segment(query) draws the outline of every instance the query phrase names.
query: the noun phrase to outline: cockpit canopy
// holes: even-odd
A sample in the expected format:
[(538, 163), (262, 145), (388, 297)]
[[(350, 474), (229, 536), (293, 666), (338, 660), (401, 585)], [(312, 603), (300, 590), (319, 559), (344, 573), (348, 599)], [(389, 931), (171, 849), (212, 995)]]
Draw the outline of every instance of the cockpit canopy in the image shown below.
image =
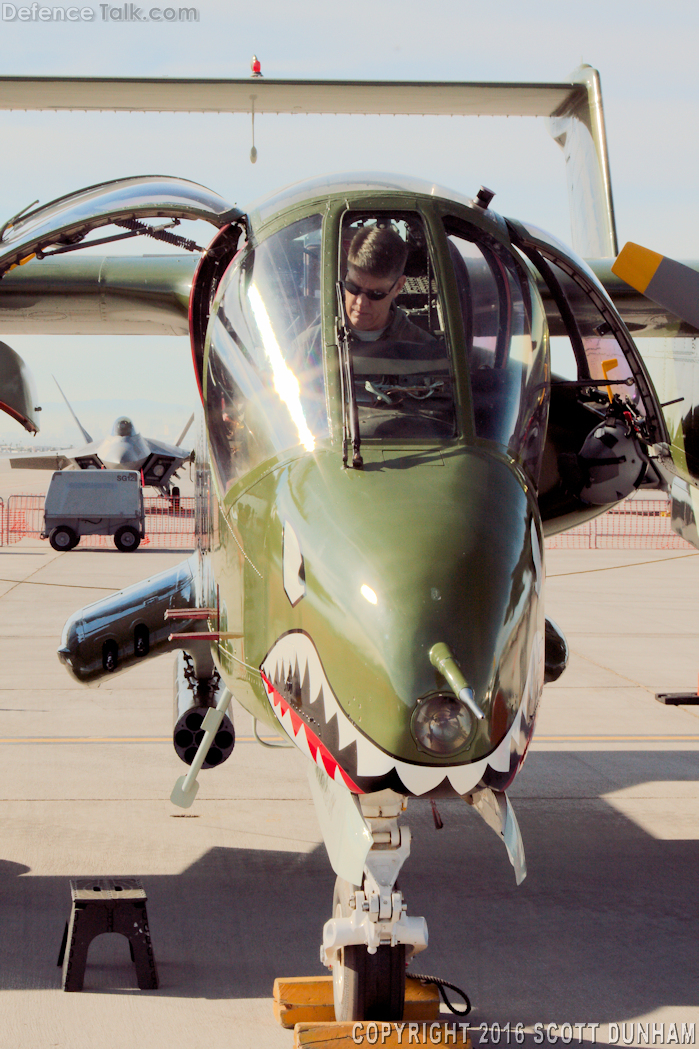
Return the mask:
[[(341, 192), (328, 186), (324, 199), (316, 187), (302, 204), (301, 189), (290, 189), (287, 212), (281, 195), (272, 210), (258, 210), (249, 244), (236, 254), (218, 285), (199, 365), (214, 460), (224, 491), (262, 462), (291, 450), (344, 449), (358, 441), (366, 449), (384, 445), (445, 447), (461, 443), (495, 446), (519, 465), (537, 487), (541, 473), (551, 390), (549, 330), (539, 288), (544, 287), (572, 349), (579, 377), (565, 382), (575, 400), (586, 382), (597, 390), (613, 365), (612, 383), (626, 382), (641, 416), (651, 404), (636, 350), (606, 294), (563, 247), (530, 228), (503, 219), (460, 198), (377, 181)], [(390, 230), (402, 246), (401, 270), (374, 271), (352, 251), (353, 240), (361, 231)], [(590, 317), (590, 333), (575, 324), (577, 316)], [(554, 465), (545, 487), (562, 483)]]
[(112, 435), (122, 437), (129, 437), (137, 435), (138, 432), (135, 427), (131, 419), (127, 417), (120, 417), (115, 422), (112, 429)]
[[(497, 443), (536, 478), (545, 430), (548, 372), (545, 318), (536, 287), (525, 262), (507, 244), (470, 219), (466, 209), (455, 204), (452, 215), (436, 214), (432, 201), (422, 208), (408, 207), (341, 206), (294, 218), (238, 255), (220, 283), (209, 333), (205, 396), (213, 453), (224, 488), (263, 460), (299, 445), (311, 452), (322, 442), (341, 443), (350, 413), (356, 412), (359, 436), (366, 445), (398, 441), (437, 444), (473, 439)], [(387, 311), (376, 301), (376, 281), (366, 290), (366, 273), (350, 263), (351, 244), (359, 231), (391, 229), (404, 246), (405, 261), (397, 278), (377, 282), (389, 289)], [(381, 324), (364, 326), (353, 319), (351, 306), (368, 291), (368, 314), (380, 316)]]

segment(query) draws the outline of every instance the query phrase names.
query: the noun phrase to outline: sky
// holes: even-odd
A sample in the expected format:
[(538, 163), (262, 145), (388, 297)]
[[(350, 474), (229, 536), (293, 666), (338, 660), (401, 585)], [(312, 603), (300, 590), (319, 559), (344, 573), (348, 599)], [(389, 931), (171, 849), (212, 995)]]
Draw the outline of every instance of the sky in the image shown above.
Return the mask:
[[(694, 198), (699, 167), (699, 86), (694, 55), (699, 28), (699, 6), (692, 0), (668, 0), (661, 5), (643, 0), (586, 0), (585, 5), (549, 0), (492, 0), (486, 5), (467, 0), (357, 0), (334, 6), (323, 0), (196, 1), (198, 22), (114, 21), (108, 4), (85, 0), (92, 21), (64, 22), (21, 21), (12, 14), (21, 4), (1, 4), (0, 63), (4, 75), (247, 77), (254, 52), (267, 78), (495, 81), (564, 81), (582, 61), (598, 68), (601, 75), (619, 243), (632, 240), (679, 259), (699, 258), (699, 211)], [(1, 112), (0, 222), (38, 198), (42, 203), (99, 181), (138, 174), (169, 174), (201, 182), (240, 207), (294, 181), (336, 171), (389, 171), (428, 179), (472, 196), (483, 183), (496, 191), (493, 209), (541, 226), (567, 242), (570, 238), (564, 160), (543, 119), (257, 116), (255, 130), (258, 162), (250, 164), (250, 117), (221, 114), (113, 114)], [(91, 432), (108, 432), (116, 414), (131, 414), (143, 433), (166, 426), (175, 437), (195, 397), (188, 342), (182, 338), (1, 335), (25, 357), (36, 378), (44, 431), (34, 442), (79, 440), (79, 435), (50, 378), (55, 373), (68, 397), (90, 415)], [(0, 439), (23, 440), (23, 431), (1, 422)]]

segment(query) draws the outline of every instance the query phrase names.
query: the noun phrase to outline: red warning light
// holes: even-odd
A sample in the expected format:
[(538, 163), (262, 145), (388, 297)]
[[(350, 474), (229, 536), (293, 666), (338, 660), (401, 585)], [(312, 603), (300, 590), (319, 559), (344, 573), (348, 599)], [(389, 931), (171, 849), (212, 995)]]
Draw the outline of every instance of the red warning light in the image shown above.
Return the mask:
[(258, 77), (262, 76), (261, 71), (261, 64), (259, 60), (254, 54), (251, 63), (252, 77)]

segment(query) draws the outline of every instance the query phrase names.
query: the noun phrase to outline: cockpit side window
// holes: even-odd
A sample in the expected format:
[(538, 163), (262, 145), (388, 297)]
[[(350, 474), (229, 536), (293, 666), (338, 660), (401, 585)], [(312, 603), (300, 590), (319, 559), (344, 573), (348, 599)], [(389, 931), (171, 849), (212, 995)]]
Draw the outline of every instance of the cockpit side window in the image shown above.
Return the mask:
[(321, 215), (313, 215), (290, 224), (235, 260), (223, 279), (209, 331), (206, 394), (207, 419), (214, 459), (225, 488), (239, 476), (271, 456), (300, 444), (311, 450), (317, 439), (329, 435), (320, 332), (320, 271)]
[(471, 384), (475, 432), (478, 437), (499, 444), (520, 461), (533, 479), (537, 480), (544, 441), (548, 400), (548, 361), (545, 319), (538, 294), (526, 269), (514, 254), (494, 240), (478, 232), (460, 228), (456, 223), (446, 229), (463, 321)]
[(347, 212), (342, 222), (338, 263), (340, 320), (347, 339), (353, 394), (361, 439), (441, 439), (454, 437), (457, 428), (451, 358), (445, 342), (442, 305), (423, 219), (415, 212)]
[(609, 297), (585, 262), (550, 235), (531, 225), (508, 220), (514, 241), (530, 259), (545, 281), (560, 313), (560, 324), (553, 320), (551, 349), (553, 384), (563, 392), (567, 386), (571, 393), (577, 388), (579, 402), (602, 416), (613, 398), (627, 407), (648, 444), (665, 438), (661, 412), (637, 349)]

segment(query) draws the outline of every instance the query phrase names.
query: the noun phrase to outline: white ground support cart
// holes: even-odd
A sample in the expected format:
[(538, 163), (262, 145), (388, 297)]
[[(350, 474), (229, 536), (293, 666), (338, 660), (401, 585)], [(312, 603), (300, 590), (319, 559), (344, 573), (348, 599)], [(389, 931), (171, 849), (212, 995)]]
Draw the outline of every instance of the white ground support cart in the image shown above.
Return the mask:
[(124, 552), (136, 550), (143, 538), (145, 525), (143, 495), (138, 471), (124, 470), (67, 470), (54, 472), (45, 498), (43, 539), (47, 537), (55, 550), (68, 551), (77, 546), (82, 535), (113, 535), (116, 548)]

